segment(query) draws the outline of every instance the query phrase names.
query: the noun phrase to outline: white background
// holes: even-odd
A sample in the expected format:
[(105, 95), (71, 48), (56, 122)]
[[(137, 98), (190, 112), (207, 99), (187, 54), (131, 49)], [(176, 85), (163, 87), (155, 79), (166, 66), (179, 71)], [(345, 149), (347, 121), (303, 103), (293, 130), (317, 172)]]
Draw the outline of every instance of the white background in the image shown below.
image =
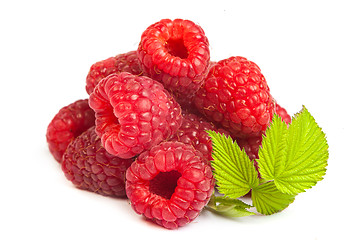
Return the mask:
[[(122, 239), (126, 236), (136, 239), (197, 239), (212, 239), (216, 237), (239, 239), (360, 239), (359, 226), (359, 152), (359, 96), (360, 66), (359, 7), (355, 1), (245, 1), (162, 1), (1, 1), (0, 6), (0, 101), (1, 154), (0, 175), (0, 239)], [(295, 202), (282, 212), (271, 216), (253, 216), (236, 219), (226, 219), (205, 210), (193, 223), (174, 231), (166, 230), (145, 220), (132, 210), (127, 200), (108, 198), (74, 188), (65, 178), (58, 163), (53, 159), (48, 150), (45, 137), (47, 125), (60, 108), (82, 98), (88, 98), (85, 89), (85, 78), (91, 65), (100, 60), (136, 49), (142, 32), (146, 27), (163, 18), (181, 18), (193, 20), (203, 28), (211, 44), (211, 58), (215, 61), (235, 55), (246, 57), (259, 65), (275, 98), (292, 115), (297, 112), (305, 105), (326, 134), (330, 148), (329, 166), (325, 178), (313, 188), (297, 196)]]

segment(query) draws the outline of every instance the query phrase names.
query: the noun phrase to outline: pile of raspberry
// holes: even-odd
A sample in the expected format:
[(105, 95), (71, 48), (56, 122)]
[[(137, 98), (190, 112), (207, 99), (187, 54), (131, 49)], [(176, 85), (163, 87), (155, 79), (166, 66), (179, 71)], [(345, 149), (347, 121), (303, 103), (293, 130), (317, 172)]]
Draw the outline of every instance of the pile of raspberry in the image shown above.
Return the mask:
[(200, 213), (214, 192), (215, 184), (211, 166), (212, 156), (212, 143), (207, 131), (212, 130), (230, 136), (245, 150), (256, 167), (259, 147), (266, 129), (275, 113), (281, 116), (285, 122), (290, 123), (291, 119), (284, 108), (277, 104), (259, 67), (244, 57), (234, 56), (218, 61), (210, 59), (209, 41), (201, 27), (192, 21), (180, 19), (164, 19), (149, 26), (142, 34), (137, 50), (117, 55), (93, 64), (86, 78), (86, 91), (89, 95), (89, 99), (80, 99), (60, 109), (48, 126), (46, 136), (50, 152), (60, 164), (66, 178), (78, 188), (94, 192), (102, 195), (128, 199), (135, 212), (168, 229), (174, 229), (192, 222)]

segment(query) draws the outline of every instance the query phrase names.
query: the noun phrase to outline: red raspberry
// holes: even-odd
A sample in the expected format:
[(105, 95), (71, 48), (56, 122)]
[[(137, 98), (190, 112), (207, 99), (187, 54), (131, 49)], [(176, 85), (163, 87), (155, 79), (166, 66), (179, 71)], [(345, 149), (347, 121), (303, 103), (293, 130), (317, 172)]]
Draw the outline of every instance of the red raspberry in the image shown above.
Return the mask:
[(138, 214), (142, 214), (147, 218), (168, 229), (174, 229), (182, 226), (194, 220), (208, 202), (214, 190), (214, 181), (211, 168), (202, 158), (202, 154), (197, 151), (190, 145), (178, 142), (164, 142), (141, 154), (126, 172), (126, 192), (133, 208)]
[[(262, 136), (255, 136), (257, 137), (252, 137), (241, 139), (236, 139), (236, 140), (240, 147), (244, 149), (251, 160), (252, 159), (258, 159), (258, 151), (262, 141)], [(284, 122), (288, 124), (291, 122), (291, 118), (289, 114), (287, 113), (286, 109), (282, 107), (278, 104), (276, 104), (276, 114), (278, 114)]]
[(67, 179), (73, 183), (76, 187), (103, 195), (117, 197), (126, 197), (125, 186), (125, 174), (127, 169), (135, 159), (122, 159), (108, 153), (101, 144), (101, 141), (95, 131), (95, 125), (83, 133), (70, 143), (63, 156), (62, 169)]
[(272, 97), (268, 86), (264, 77), (261, 73), (259, 67), (254, 63), (242, 57), (237, 56), (226, 59), (220, 61), (211, 68), (203, 86), (196, 94), (194, 98), (195, 105), (201, 113), (208, 117), (209, 120), (219, 123), (234, 136), (242, 138), (252, 136), (260, 136), (266, 129), (272, 118), (275, 108), (274, 101)]
[[(239, 145), (242, 150), (243, 148), (251, 160), (257, 159), (259, 158), (258, 155), (259, 148), (261, 144), (262, 140), (262, 136), (254, 136), (256, 137), (251, 137), (242, 139), (238, 138), (236, 140), (237, 144)], [(257, 167), (257, 163), (255, 163), (256, 169)]]
[[(258, 173), (260, 179), (260, 174), (258, 168), (258, 164), (256, 160), (257, 159), (259, 158), (258, 154), (262, 141), (262, 136), (253, 136), (255, 137), (251, 137), (240, 139), (242, 138), (237, 138), (236, 141), (240, 148), (245, 150), (250, 159), (254, 161), (254, 165)], [(289, 114), (287, 112), (285, 108), (283, 108), (278, 104), (276, 104), (276, 114), (278, 114), (284, 122), (288, 124), (291, 122), (291, 118)]]
[(203, 82), (206, 75), (210, 59), (209, 43), (202, 28), (191, 21), (187, 20), (179, 19), (172, 20), (168, 19), (164, 19), (151, 25), (143, 32), (137, 53), (140, 61), (144, 70), (150, 77), (163, 83), (166, 89), (173, 93), (176, 99), (180, 102), (193, 95), (199, 89)]
[(276, 105), (276, 114), (278, 114), (285, 123), (288, 124), (291, 122), (291, 117), (288, 113), (285, 108), (281, 107), (277, 102)]
[(89, 107), (88, 103), (88, 99), (76, 101), (60, 109), (60, 110), (54, 117), (50, 123), (47, 128), (46, 137), (49, 149), (51, 153), (58, 162), (61, 162), (62, 156), (66, 149), (69, 143), (79, 135), (90, 127), (95, 125), (95, 114), (93, 110)]
[(142, 70), (139, 61), (137, 57), (136, 51), (130, 51), (130, 52), (118, 55), (114, 57), (111, 57), (105, 60), (94, 63), (91, 67), (87, 76), (86, 81), (86, 90), (89, 95), (92, 93), (95, 87), (101, 79), (113, 73), (128, 72), (135, 75), (142, 75)]
[(212, 155), (212, 143), (211, 138), (206, 131), (211, 130), (215, 131), (229, 135), (227, 131), (219, 128), (219, 129), (213, 124), (201, 117), (191, 113), (187, 113), (183, 112), (183, 122), (177, 133), (173, 136), (172, 140), (174, 140), (188, 144), (192, 145), (195, 149), (202, 153), (207, 160), (209, 161), (213, 160)]
[(147, 77), (139, 77), (123, 71), (122, 73), (110, 75), (99, 82), (90, 96), (89, 103), (96, 113), (96, 132), (100, 135), (102, 143), (107, 151), (112, 154), (122, 158), (131, 158), (169, 138), (179, 129), (182, 119), (180, 106), (173, 100), (168, 92), (164, 89), (162, 84)]

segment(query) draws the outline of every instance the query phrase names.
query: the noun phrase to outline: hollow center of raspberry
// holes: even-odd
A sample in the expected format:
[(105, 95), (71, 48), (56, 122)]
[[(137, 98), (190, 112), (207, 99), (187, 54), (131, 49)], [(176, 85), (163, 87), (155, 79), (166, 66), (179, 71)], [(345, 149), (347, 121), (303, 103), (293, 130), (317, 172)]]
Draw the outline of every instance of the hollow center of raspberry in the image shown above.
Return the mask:
[(177, 181), (181, 176), (181, 175), (178, 171), (172, 170), (173, 171), (165, 172), (161, 172), (154, 178), (150, 181), (149, 189), (151, 193), (156, 194), (164, 198), (169, 200), (174, 192), (177, 185)]
[(166, 42), (165, 46), (166, 50), (172, 55), (179, 58), (186, 59), (188, 56), (188, 51), (184, 44), (184, 43), (183, 39), (170, 39)]

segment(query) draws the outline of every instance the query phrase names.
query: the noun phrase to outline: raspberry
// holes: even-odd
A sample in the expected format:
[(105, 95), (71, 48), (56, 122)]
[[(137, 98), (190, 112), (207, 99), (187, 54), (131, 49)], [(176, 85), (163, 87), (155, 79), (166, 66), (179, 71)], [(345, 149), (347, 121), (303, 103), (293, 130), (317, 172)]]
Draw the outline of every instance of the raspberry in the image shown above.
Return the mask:
[(87, 98), (82, 100), (78, 100), (60, 109), (60, 110), (54, 117), (50, 123), (47, 128), (46, 137), (49, 149), (51, 153), (58, 162), (61, 162), (63, 153), (64, 153), (69, 143), (79, 135), (90, 127), (95, 125), (95, 114), (93, 110), (89, 107)]
[(132, 51), (122, 54), (116, 55), (115, 57), (111, 57), (102, 61), (97, 62), (92, 65), (86, 78), (86, 90), (89, 95), (92, 93), (95, 87), (101, 79), (113, 73), (128, 72), (135, 75), (142, 75), (142, 70), (140, 66), (140, 63), (137, 57), (136, 51)]
[[(255, 137), (251, 137), (240, 139), (242, 138), (237, 138), (236, 141), (240, 148), (245, 150), (250, 159), (254, 161), (254, 165), (258, 173), (259, 178), (260, 178), (260, 174), (258, 168), (258, 164), (256, 160), (257, 159), (259, 158), (258, 154), (262, 141), (262, 136), (253, 136)], [(278, 114), (284, 122), (288, 124), (291, 122), (291, 118), (289, 114), (287, 112), (285, 108), (283, 108), (278, 104), (276, 104), (276, 114)]]
[(276, 105), (276, 114), (278, 114), (285, 123), (288, 124), (291, 122), (291, 117), (288, 113), (285, 108), (281, 107), (277, 102)]
[(202, 28), (191, 21), (187, 20), (179, 19), (172, 20), (168, 19), (164, 19), (151, 25), (143, 32), (137, 53), (141, 64), (144, 70), (150, 77), (163, 83), (166, 89), (173, 93), (175, 97), (180, 103), (187, 98), (191, 97), (199, 89), (203, 82), (206, 75), (210, 59), (209, 43)]
[(164, 142), (141, 154), (126, 172), (126, 192), (132, 206), (136, 213), (140, 214), (162, 226), (169, 229), (175, 229), (193, 221), (199, 214), (203, 208), (208, 202), (214, 190), (214, 181), (211, 168), (202, 157), (203, 155), (196, 150), (190, 145), (178, 142), (171, 141)]
[(73, 183), (76, 187), (106, 196), (121, 197), (126, 197), (125, 186), (125, 174), (128, 167), (130, 166), (134, 159), (122, 159), (108, 153), (101, 144), (101, 141), (95, 131), (95, 126), (93, 126), (80, 135), (70, 143), (63, 156), (62, 169), (67, 179)]
[(205, 158), (209, 161), (213, 160), (212, 155), (212, 143), (211, 138), (206, 131), (211, 130), (215, 131), (229, 135), (226, 130), (219, 129), (213, 124), (201, 117), (191, 113), (187, 113), (183, 112), (183, 122), (177, 133), (173, 136), (172, 140), (174, 140), (188, 144), (190, 144), (197, 150), (203, 154)]
[[(240, 147), (244, 149), (251, 160), (252, 159), (258, 159), (258, 154), (259, 146), (261, 145), (262, 137), (263, 136), (255, 136), (257, 137), (252, 137), (241, 139), (236, 139), (236, 140)], [(286, 109), (282, 107), (278, 104), (276, 104), (276, 114), (278, 114), (284, 122), (288, 124), (291, 122), (291, 118), (289, 114), (287, 113)]]
[(179, 129), (182, 119), (180, 106), (174, 101), (170, 95), (164, 88), (162, 84), (147, 77), (139, 77), (123, 71), (122, 73), (110, 75), (99, 82), (90, 96), (89, 102), (96, 114), (96, 132), (100, 135), (102, 143), (107, 151), (112, 154), (122, 158), (131, 158), (169, 138)]
[[(262, 136), (254, 136), (256, 137), (251, 137), (243, 139), (239, 138), (236, 139), (237, 144), (239, 145), (242, 150), (243, 148), (251, 160), (257, 159), (259, 158), (258, 155), (259, 148), (261, 144), (262, 140)], [(257, 168), (257, 163), (255, 163), (255, 167)]]
[(270, 94), (269, 88), (264, 77), (261, 73), (259, 67), (254, 63), (242, 57), (237, 56), (225, 59), (218, 62), (211, 68), (203, 86), (199, 89), (194, 98), (194, 102), (199, 111), (203, 114), (210, 120), (220, 124), (234, 136), (242, 138), (253, 136), (260, 136), (266, 129), (272, 117), (275, 110), (274, 100)]

